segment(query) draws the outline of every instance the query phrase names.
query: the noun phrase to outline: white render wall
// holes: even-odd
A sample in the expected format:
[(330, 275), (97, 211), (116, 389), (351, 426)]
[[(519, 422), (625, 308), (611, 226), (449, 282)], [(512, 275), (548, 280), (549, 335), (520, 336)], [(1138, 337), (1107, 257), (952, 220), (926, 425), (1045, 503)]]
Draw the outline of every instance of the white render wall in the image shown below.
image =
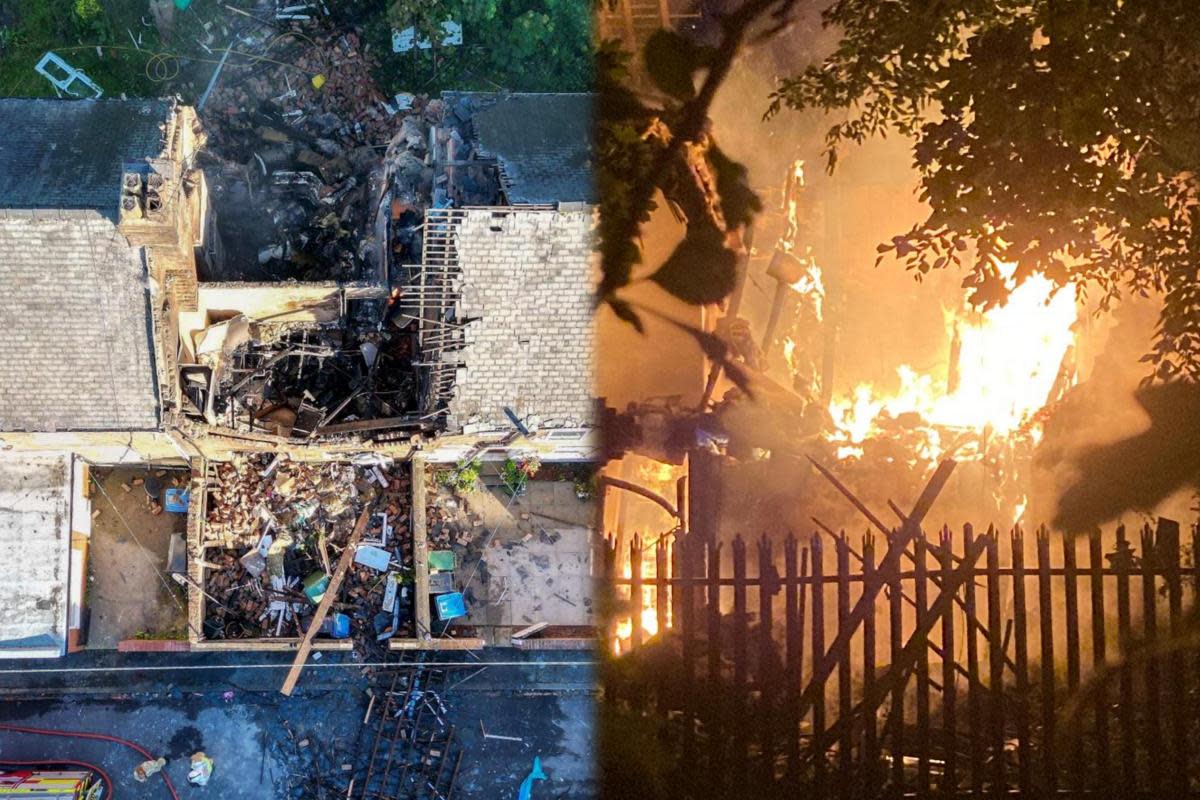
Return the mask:
[(69, 454), (46, 455), (10, 454), (0, 458), (0, 575), (0, 658), (51, 657), (65, 653), (67, 642), (71, 538), (72, 459)]

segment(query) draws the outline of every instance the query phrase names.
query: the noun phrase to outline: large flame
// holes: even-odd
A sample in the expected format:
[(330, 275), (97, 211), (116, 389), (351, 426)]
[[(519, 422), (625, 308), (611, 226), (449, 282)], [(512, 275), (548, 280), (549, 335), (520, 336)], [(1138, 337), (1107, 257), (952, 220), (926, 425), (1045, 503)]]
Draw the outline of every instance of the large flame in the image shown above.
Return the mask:
[(958, 373), (951, 387), (905, 365), (898, 367), (899, 389), (885, 395), (869, 384), (859, 384), (848, 397), (836, 398), (829, 408), (835, 429), (830, 439), (838, 444), (841, 457), (861, 454), (861, 443), (880, 432), (882, 419), (916, 414), (929, 428), (921, 456), (932, 461), (940, 455), (938, 428), (972, 430), (1006, 437), (1024, 430), (1036, 438), (1040, 432), (1031, 429), (1035, 414), (1046, 405), (1074, 336), (1072, 330), (1076, 317), (1076, 293), (1073, 286), (1058, 287), (1039, 273), (1015, 287), (1012, 280), (1014, 265), (1004, 265), (1002, 272), (1012, 289), (1007, 303), (981, 314), (966, 311), (950, 315), (946, 323), (959, 343), (957, 361), (949, 366)]

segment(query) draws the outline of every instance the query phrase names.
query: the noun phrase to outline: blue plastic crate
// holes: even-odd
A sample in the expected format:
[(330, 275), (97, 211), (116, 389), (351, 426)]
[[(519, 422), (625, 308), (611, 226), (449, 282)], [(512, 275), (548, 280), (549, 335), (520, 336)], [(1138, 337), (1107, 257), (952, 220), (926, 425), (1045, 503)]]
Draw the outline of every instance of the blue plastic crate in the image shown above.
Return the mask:
[(459, 617), (466, 616), (467, 611), (463, 595), (459, 592), (455, 592), (436, 596), (435, 601), (438, 613), (439, 619), (444, 621)]
[(188, 511), (188, 507), (190, 499), (190, 489), (170, 488), (166, 490), (164, 498), (164, 505), (166, 510), (171, 513), (186, 514)]

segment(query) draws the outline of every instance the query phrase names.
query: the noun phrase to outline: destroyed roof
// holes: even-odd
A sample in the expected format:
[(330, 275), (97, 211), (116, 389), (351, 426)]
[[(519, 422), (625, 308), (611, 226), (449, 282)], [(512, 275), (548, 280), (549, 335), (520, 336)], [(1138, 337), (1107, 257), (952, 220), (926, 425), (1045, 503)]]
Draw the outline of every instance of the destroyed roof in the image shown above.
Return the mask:
[(501, 180), (510, 204), (595, 203), (596, 195), (590, 166), (594, 94), (513, 94), (445, 93), (444, 97), (460, 117), (467, 112), (464, 103), (470, 107), (476, 143), (481, 154), (497, 158), (501, 168)]
[(0, 208), (21, 209), (91, 209), (116, 222), (123, 162), (158, 158), (164, 149), (162, 127), (173, 110), (173, 101), (101, 99), (76, 100), (0, 98)]
[(462, 282), (458, 314), (466, 323), (464, 348), (452, 357), (460, 362), (449, 407), (454, 426), (479, 425), (483, 428), (511, 427), (504, 410), (507, 406), (528, 424), (535, 416), (540, 427), (575, 427), (591, 424), (593, 409), (591, 378), (592, 323), (591, 258), (590, 233), (593, 215), (587, 211), (514, 210), (500, 213), (495, 210), (481, 209), (460, 211), (455, 241)]
[(68, 597), (71, 532), (70, 497), (70, 457), (65, 454), (38, 456), (23, 455), (0, 457), (0, 563), (6, 566), (0, 585), (0, 657), (49, 656), (65, 653), (68, 622)]
[(94, 212), (52, 212), (0, 211), (0, 332), (5, 340), (0, 348), (0, 431), (147, 430), (158, 427), (157, 380), (153, 362), (151, 324), (146, 266), (142, 256), (112, 224)]

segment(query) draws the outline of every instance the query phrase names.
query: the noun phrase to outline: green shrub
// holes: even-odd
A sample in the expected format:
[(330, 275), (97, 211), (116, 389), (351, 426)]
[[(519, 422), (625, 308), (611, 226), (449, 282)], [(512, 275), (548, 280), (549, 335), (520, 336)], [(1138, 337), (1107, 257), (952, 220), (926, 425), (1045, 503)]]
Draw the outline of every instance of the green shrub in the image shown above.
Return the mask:
[(465, 493), (475, 490), (479, 484), (482, 468), (482, 461), (477, 458), (469, 462), (460, 460), (454, 470), (442, 470), (437, 475), (437, 482), (442, 486), (460, 493)]
[(535, 455), (521, 460), (507, 459), (502, 467), (501, 472), (505, 487), (505, 491), (511, 496), (516, 496), (525, 490), (528, 480), (534, 476), (540, 469), (540, 460)]

